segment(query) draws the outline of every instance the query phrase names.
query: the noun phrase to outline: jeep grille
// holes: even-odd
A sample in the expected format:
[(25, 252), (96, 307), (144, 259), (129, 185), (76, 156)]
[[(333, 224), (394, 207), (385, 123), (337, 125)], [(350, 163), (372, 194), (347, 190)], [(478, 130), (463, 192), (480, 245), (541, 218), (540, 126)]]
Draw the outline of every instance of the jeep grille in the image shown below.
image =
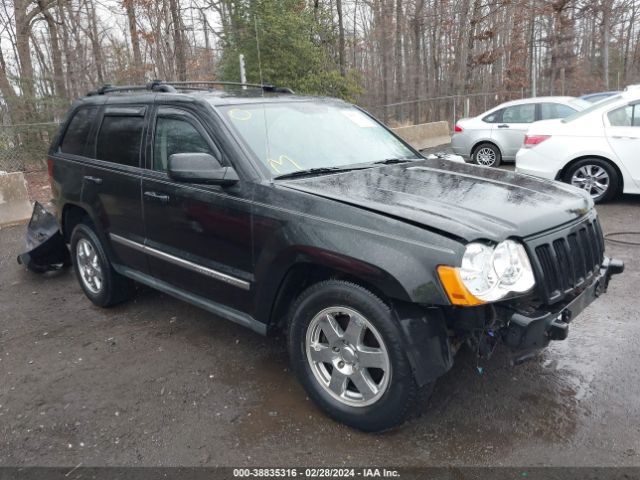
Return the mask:
[(548, 304), (555, 303), (588, 285), (590, 281), (598, 272), (604, 256), (604, 240), (598, 220), (594, 218), (551, 236), (543, 238), (530, 247), (535, 250), (535, 259), (537, 274), (539, 280), (540, 292)]

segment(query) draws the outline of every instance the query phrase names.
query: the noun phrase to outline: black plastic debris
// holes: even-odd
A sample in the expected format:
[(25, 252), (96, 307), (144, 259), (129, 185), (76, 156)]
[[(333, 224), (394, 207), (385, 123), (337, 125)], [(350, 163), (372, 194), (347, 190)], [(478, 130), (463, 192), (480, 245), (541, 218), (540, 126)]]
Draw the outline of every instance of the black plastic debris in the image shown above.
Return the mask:
[(24, 265), (31, 271), (37, 273), (44, 273), (50, 271), (58, 270), (70, 265), (70, 256), (63, 237), (59, 229), (55, 216), (44, 208), (40, 203), (36, 202), (27, 228), (26, 243), (27, 251), (17, 256), (18, 263)]

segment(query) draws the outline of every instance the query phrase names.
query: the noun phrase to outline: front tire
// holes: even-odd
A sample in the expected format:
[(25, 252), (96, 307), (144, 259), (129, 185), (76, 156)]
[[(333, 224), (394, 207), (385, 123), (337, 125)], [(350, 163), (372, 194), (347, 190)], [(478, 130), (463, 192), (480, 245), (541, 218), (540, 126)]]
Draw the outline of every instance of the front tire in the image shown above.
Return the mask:
[(74, 229), (71, 236), (71, 256), (77, 279), (86, 296), (96, 305), (102, 307), (109, 307), (122, 302), (130, 298), (135, 287), (131, 280), (117, 273), (111, 264), (101, 243), (99, 238), (92, 228), (88, 223), (80, 223)]
[(472, 157), (473, 162), (479, 165), (489, 167), (498, 167), (501, 163), (501, 153), (499, 149), (496, 145), (489, 143), (482, 143), (475, 148), (473, 152)]
[(567, 183), (587, 191), (593, 199), (595, 203), (602, 203), (611, 200), (617, 195), (619, 187), (619, 176), (615, 168), (608, 162), (599, 158), (588, 158), (579, 161), (572, 165), (565, 173), (563, 180)]
[(289, 327), (289, 350), (292, 367), (310, 397), (333, 418), (352, 427), (365, 431), (381, 431), (398, 425), (404, 421), (415, 403), (418, 391), (411, 367), (405, 353), (400, 331), (388, 306), (372, 293), (357, 285), (343, 281), (329, 280), (314, 285), (301, 294), (293, 307)]

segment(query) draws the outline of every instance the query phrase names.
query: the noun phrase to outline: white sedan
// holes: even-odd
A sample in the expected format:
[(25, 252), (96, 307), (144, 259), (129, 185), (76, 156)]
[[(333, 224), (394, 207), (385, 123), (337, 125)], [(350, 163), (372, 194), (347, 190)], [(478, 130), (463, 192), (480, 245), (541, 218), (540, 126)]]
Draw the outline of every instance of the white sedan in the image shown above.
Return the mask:
[(533, 123), (528, 130), (523, 144), (516, 156), (516, 172), (554, 180), (560, 180), (586, 190), (596, 203), (611, 199), (621, 192), (640, 194), (640, 87), (627, 87), (624, 92), (601, 101), (586, 109), (560, 120), (550, 120)]

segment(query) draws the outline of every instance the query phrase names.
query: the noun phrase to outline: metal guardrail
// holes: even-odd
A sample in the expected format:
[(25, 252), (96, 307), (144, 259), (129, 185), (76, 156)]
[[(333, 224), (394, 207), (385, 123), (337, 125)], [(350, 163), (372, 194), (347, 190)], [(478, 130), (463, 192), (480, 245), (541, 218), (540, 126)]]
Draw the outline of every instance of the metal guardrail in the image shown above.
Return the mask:
[(46, 168), (46, 154), (52, 139), (59, 127), (59, 122), (48, 122), (44, 123), (0, 125), (0, 171), (10, 172), (38, 170)]

